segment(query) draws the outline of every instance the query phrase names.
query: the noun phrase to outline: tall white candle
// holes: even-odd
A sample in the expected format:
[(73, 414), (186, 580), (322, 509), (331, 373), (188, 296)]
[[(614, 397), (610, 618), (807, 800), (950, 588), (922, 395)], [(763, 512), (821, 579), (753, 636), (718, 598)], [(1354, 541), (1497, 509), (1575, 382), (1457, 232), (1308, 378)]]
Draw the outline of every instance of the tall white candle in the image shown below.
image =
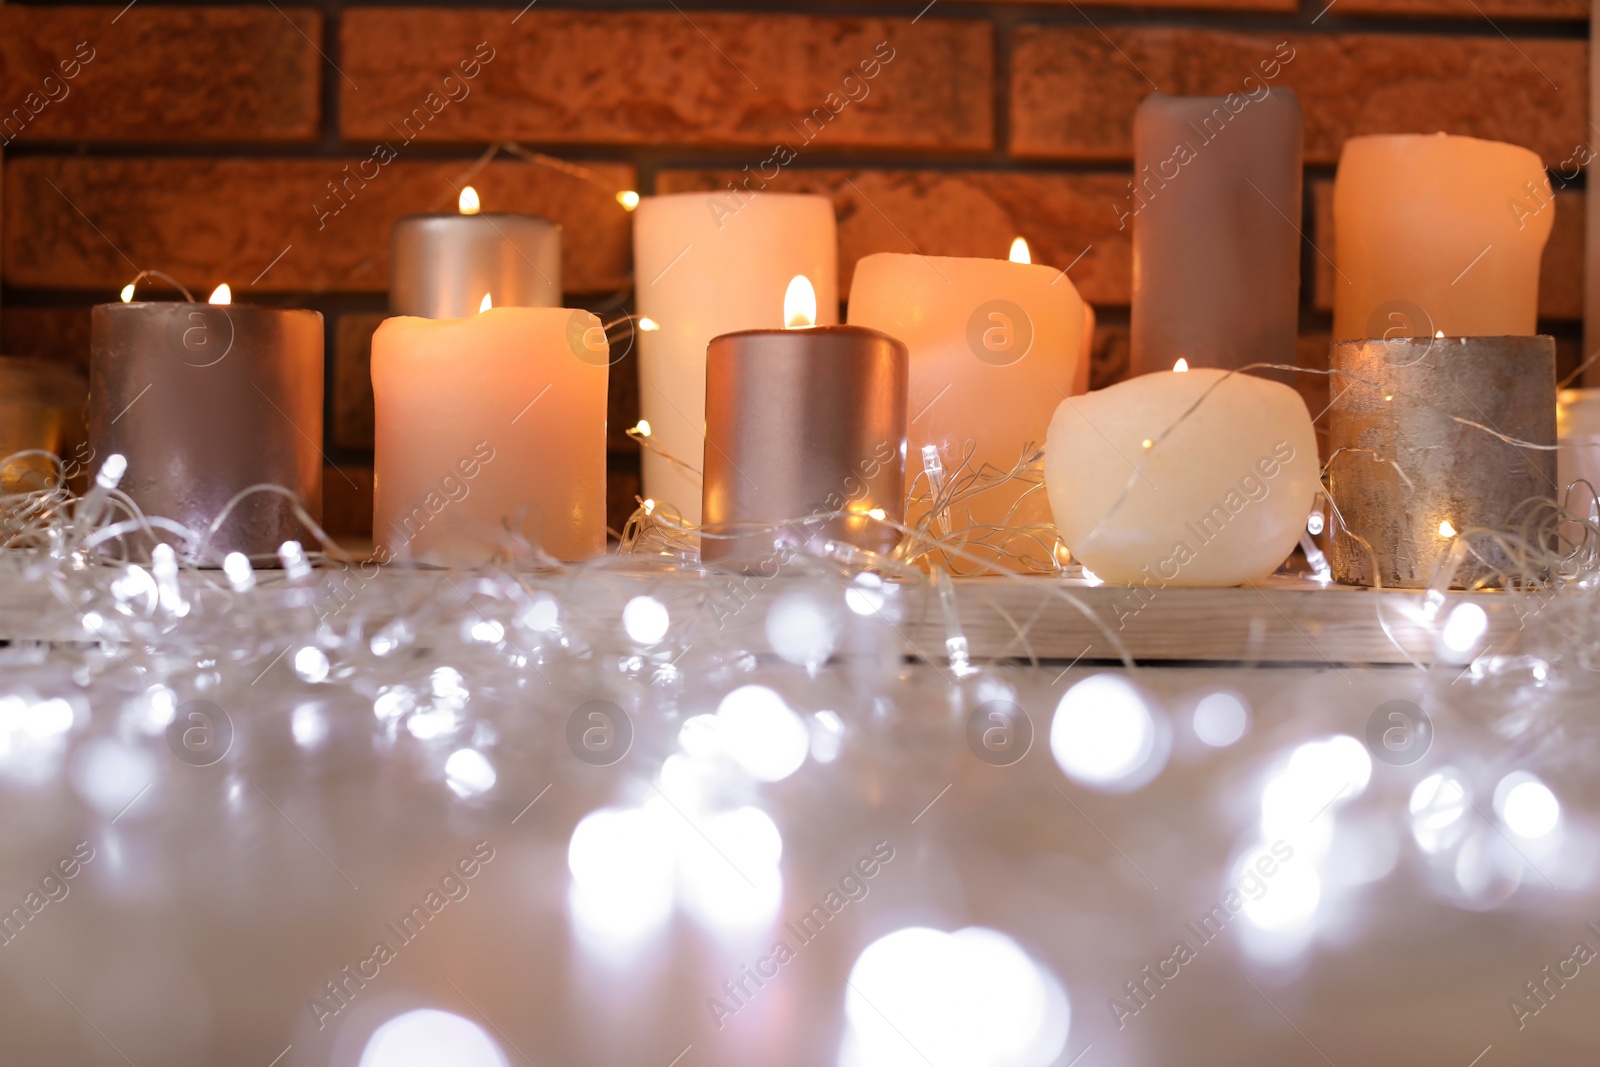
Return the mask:
[[(705, 432), (706, 349), (712, 337), (745, 330), (783, 328), (783, 299), (791, 278), (803, 274), (815, 284), (819, 326), (838, 323), (836, 224), (831, 200), (821, 195), (696, 193), (644, 198), (635, 214), (635, 273), (640, 314), (653, 320), (660, 328), (640, 335), (641, 410), (656, 445), (668, 455), (702, 470)], [(648, 450), (643, 457), (644, 494), (696, 525), (701, 520), (701, 479)]]

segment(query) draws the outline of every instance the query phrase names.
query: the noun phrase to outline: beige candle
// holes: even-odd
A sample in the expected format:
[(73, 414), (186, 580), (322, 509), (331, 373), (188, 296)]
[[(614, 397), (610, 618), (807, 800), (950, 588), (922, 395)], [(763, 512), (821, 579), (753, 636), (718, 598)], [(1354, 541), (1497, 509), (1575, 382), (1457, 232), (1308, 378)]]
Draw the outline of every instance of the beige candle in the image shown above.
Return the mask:
[(1303, 531), (1319, 482), (1319, 460), (1312, 421), (1302, 399), (1291, 387), (1249, 375), (1210, 369), (1151, 373), (1061, 403), (1051, 424), (1045, 462), (1046, 481), (1055, 521), (1074, 558), (1104, 581), (1155, 589), (1166, 586), (1230, 586), (1267, 577), (1290, 554)]
[[(784, 296), (791, 279), (802, 274), (813, 282), (818, 302), (817, 325), (838, 323), (837, 240), (832, 201), (827, 196), (731, 192), (716, 194), (696, 193), (644, 198), (635, 214), (635, 273), (640, 314), (654, 321), (659, 329), (639, 335), (641, 408), (657, 448), (698, 471), (703, 469), (707, 345), (715, 336), (747, 330), (784, 328)], [(700, 523), (702, 484), (697, 475), (648, 450), (643, 457), (644, 494), (691, 523)]]
[[(857, 263), (849, 301), (848, 323), (873, 328), (905, 342), (910, 353), (907, 484), (926, 469), (927, 446), (935, 447), (946, 477), (953, 477), (969, 446), (972, 450), (967, 470), (1011, 471), (1031, 448), (1042, 448), (1054, 407), (1086, 385), (1086, 306), (1065, 273), (1049, 266), (996, 259), (956, 258), (887, 253), (866, 256)], [(982, 494), (947, 520), (953, 529), (988, 524), (1016, 527), (1050, 520), (1043, 494), (1036, 492), (1016, 506), (1027, 485), (1016, 481)]]
[(1334, 328), (1335, 339), (1416, 336), (1499, 336), (1535, 334), (1540, 256), (1551, 231), (1556, 206), (1540, 156), (1516, 145), (1442, 134), (1355, 137), (1344, 143), (1334, 188), (1336, 262)]
[(599, 319), (585, 311), (554, 308), (497, 308), (463, 319), (389, 318), (382, 323), (373, 338), (371, 364), (375, 405), (375, 538), (379, 561), (477, 564), (513, 547), (516, 533), (560, 560), (582, 560), (603, 551), (605, 536), (605, 429), (609, 348)]

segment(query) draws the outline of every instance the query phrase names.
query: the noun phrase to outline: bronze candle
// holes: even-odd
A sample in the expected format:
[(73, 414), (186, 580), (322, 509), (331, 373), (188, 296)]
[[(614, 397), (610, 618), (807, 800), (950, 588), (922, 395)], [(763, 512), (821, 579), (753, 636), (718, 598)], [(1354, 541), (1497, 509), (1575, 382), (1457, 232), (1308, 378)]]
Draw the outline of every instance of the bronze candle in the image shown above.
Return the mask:
[(903, 517), (908, 355), (905, 344), (876, 330), (852, 325), (735, 332), (712, 339), (707, 352), (706, 437), (702, 508), (705, 532), (717, 536), (702, 537), (702, 558), (758, 565), (780, 545), (837, 540), (880, 552), (893, 548), (899, 533), (868, 516), (875, 508), (897, 523)]
[[(1329, 491), (1336, 513), (1330, 564), (1335, 580), (1346, 584), (1414, 589), (1429, 587), (1455, 536), (1477, 528), (1517, 533), (1530, 502), (1557, 496), (1555, 350), (1553, 337), (1508, 336), (1345, 340), (1333, 342), (1328, 477)], [(1515, 562), (1485, 539), (1473, 538), (1469, 556), (1453, 575), (1458, 588), (1494, 572), (1514, 573)], [(1495, 434), (1545, 447), (1529, 448), (1510, 443)]]
[[(314, 519), (321, 519), (323, 375), (323, 315), (310, 310), (167, 302), (98, 304), (92, 311), (89, 435), (93, 466), (97, 469), (113, 454), (124, 455), (128, 467), (120, 485), (146, 515), (171, 519), (202, 536), (236, 493), (259, 482), (286, 487)], [(214, 563), (231, 550), (271, 558), (282, 541), (307, 537), (286, 496), (262, 492), (240, 502), (208, 544), (203, 562)], [(129, 539), (132, 552), (149, 552), (148, 538)]]

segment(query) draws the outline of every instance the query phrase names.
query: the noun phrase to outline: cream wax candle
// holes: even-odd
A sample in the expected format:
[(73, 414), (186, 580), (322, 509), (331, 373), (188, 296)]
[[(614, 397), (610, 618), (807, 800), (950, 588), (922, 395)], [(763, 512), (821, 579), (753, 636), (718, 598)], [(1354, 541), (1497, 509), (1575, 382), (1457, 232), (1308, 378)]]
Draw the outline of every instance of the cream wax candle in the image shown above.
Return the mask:
[(1060, 403), (1050, 427), (1044, 467), (1050, 505), (1063, 538), (1076, 560), (1106, 582), (1152, 586), (1229, 587), (1266, 577), (1290, 554), (1303, 530), (1318, 487), (1320, 466), (1312, 421), (1303, 401), (1291, 387), (1253, 376), (1210, 369), (1151, 373)]
[(581, 560), (602, 552), (605, 540), (605, 432), (609, 347), (599, 318), (581, 309), (493, 308), (463, 319), (389, 318), (382, 323), (373, 338), (371, 363), (375, 406), (375, 538), (379, 560), (471, 565), (514, 547), (517, 534), (560, 560)]

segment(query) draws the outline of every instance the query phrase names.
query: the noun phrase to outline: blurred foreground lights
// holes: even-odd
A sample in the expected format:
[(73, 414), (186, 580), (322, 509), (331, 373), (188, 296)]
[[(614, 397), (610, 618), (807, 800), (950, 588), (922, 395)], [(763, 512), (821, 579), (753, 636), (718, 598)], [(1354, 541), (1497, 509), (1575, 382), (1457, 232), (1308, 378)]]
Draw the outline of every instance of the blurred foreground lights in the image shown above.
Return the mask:
[(1454, 769), (1447, 768), (1425, 778), (1414, 787), (1408, 803), (1414, 840), (1427, 853), (1438, 853), (1454, 845), (1464, 836), (1467, 828), (1463, 818), (1471, 807), (1465, 785)]
[(318, 705), (313, 703), (305, 703), (296, 707), (291, 716), (291, 732), (294, 740), (298, 746), (308, 749), (316, 749), (328, 738), (329, 726), (326, 716)]
[(453, 1067), (509, 1067), (509, 1062), (495, 1041), (477, 1024), (458, 1015), (436, 1009), (422, 1009), (404, 1013), (380, 1025), (368, 1041), (359, 1060), (358, 1067), (436, 1067), (441, 1064), (449, 1064)]
[(1462, 664), (1469, 663), (1488, 629), (1488, 617), (1483, 608), (1475, 603), (1460, 603), (1450, 611), (1440, 632), (1438, 642), (1441, 655), (1447, 662)]
[(254, 586), (255, 582), (253, 571), (247, 556), (240, 552), (235, 551), (227, 554), (223, 562), (223, 571), (233, 589), (238, 592), (247, 592)]
[(1557, 828), (1561, 815), (1560, 803), (1550, 789), (1536, 777), (1526, 772), (1518, 771), (1504, 777), (1495, 789), (1494, 804), (1496, 812), (1509, 830), (1520, 837), (1534, 839), (1545, 837)]
[(497, 778), (495, 770), (483, 754), (474, 749), (464, 748), (452, 753), (445, 762), (446, 783), (455, 795), (464, 799), (481, 795), (493, 787)]
[(673, 899), (674, 858), (671, 845), (672, 831), (657, 810), (608, 808), (589, 813), (575, 827), (568, 848), (568, 866), (572, 877), (569, 904), (577, 935), (591, 949), (604, 953), (626, 947), (662, 926), (670, 915)]
[(878, 614), (884, 606), (885, 594), (882, 579), (877, 575), (867, 572), (862, 572), (854, 577), (845, 594), (846, 605), (853, 613), (863, 616), (870, 616)]
[(787, 662), (814, 671), (825, 664), (838, 646), (842, 622), (836, 606), (819, 595), (803, 591), (784, 594), (775, 600), (768, 611), (765, 628), (769, 643), (775, 652)]
[(628, 637), (636, 643), (647, 646), (658, 644), (665, 636), (669, 628), (670, 618), (666, 607), (658, 600), (649, 596), (637, 596), (628, 601), (622, 612), (623, 627)]
[(766, 687), (753, 685), (736, 688), (721, 700), (716, 715), (717, 736), (724, 751), (751, 777), (764, 782), (777, 782), (794, 773), (804, 762), (811, 742), (805, 721), (789, 707), (778, 693)]
[(1259, 929), (1271, 933), (1289, 933), (1304, 929), (1313, 920), (1322, 895), (1322, 883), (1312, 859), (1295, 855), (1280, 864), (1270, 877), (1260, 877), (1260, 870), (1254, 866), (1267, 851), (1264, 845), (1245, 853), (1234, 873), (1234, 885), (1239, 887), (1246, 919)]
[(556, 628), (559, 617), (559, 607), (556, 599), (546, 593), (537, 594), (522, 613), (522, 621), (531, 630), (542, 633), (548, 632)]
[(857, 959), (846, 985), (846, 1028), (839, 1060), (840, 1067), (927, 1067), (931, 1063), (980, 1067), (1043, 1067), (1056, 1061), (1065, 1047), (1070, 1021), (1070, 1004), (1056, 977), (1026, 954), (1011, 938), (992, 930), (971, 926), (951, 934), (922, 926), (897, 930), (870, 944)]
[(1057, 763), (1069, 777), (1085, 785), (1110, 791), (1126, 791), (1139, 788), (1155, 777), (1165, 762), (1166, 747), (1157, 722), (1141, 693), (1129, 682), (1117, 675), (1103, 674), (1084, 679), (1066, 692), (1055, 711), (1050, 733), (1050, 746)]
[(304, 646), (295, 653), (292, 662), (295, 673), (306, 682), (319, 683), (325, 680), (329, 673), (329, 662), (322, 650), (314, 646)]
[(1231, 693), (1217, 692), (1204, 697), (1195, 708), (1193, 719), (1193, 727), (1198, 738), (1208, 746), (1220, 748), (1230, 746), (1243, 737), (1249, 722), (1249, 713), (1240, 698)]
[(766, 929), (774, 919), (782, 899), (782, 876), (778, 865), (783, 848), (781, 835), (771, 817), (759, 809), (747, 806), (717, 815), (703, 823), (704, 836), (685, 824), (678, 838), (678, 884), (686, 910), (705, 927), (720, 932), (740, 932)]
[[(109, 738), (97, 738), (86, 743), (75, 754), (69, 772), (70, 779), (77, 793), (104, 818), (116, 818), (123, 814), (157, 778), (158, 768), (154, 756), (145, 749), (137, 748)], [(142, 814), (134, 810), (129, 817), (138, 818)]]
[(1261, 833), (1266, 840), (1287, 840), (1297, 847), (1325, 848), (1332, 836), (1332, 807), (1364, 792), (1371, 777), (1372, 763), (1366, 748), (1352, 736), (1340, 734), (1328, 738), (1298, 745), (1283, 768), (1270, 779), (1263, 789), (1261, 801)]
[(830, 763), (838, 757), (841, 748), (844, 730), (844, 725), (838, 714), (831, 710), (823, 710), (812, 715), (812, 721), (810, 755), (816, 762), (824, 764)]

